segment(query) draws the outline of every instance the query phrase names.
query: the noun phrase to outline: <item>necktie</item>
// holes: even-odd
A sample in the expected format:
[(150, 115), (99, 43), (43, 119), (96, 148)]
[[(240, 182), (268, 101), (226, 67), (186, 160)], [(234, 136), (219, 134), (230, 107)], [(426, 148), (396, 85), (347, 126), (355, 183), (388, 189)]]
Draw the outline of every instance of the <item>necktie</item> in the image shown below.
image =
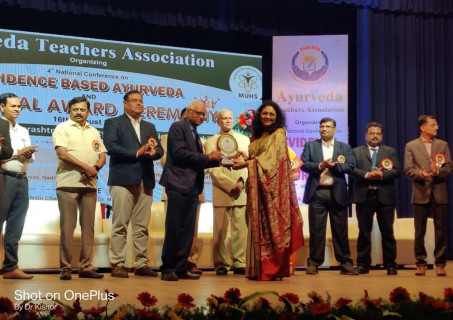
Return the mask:
[(376, 166), (377, 154), (377, 148), (371, 148), (372, 152), (371, 161), (372, 159), (371, 166), (371, 171), (374, 171)]
[(193, 131), (194, 137), (196, 141), (197, 152), (202, 153), (202, 150), (200, 138), (198, 134), (196, 129), (191, 130)]

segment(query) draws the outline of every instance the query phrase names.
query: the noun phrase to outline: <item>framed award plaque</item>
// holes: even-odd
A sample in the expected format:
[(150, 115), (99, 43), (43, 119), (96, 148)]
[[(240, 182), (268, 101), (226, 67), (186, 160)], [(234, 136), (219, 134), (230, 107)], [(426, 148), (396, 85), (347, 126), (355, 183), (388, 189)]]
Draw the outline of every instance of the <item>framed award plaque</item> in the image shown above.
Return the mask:
[(234, 163), (233, 159), (237, 157), (238, 153), (238, 145), (236, 140), (232, 135), (228, 134), (221, 134), (217, 142), (217, 146), (219, 150), (220, 150), (223, 157), (221, 164), (223, 166), (232, 166)]

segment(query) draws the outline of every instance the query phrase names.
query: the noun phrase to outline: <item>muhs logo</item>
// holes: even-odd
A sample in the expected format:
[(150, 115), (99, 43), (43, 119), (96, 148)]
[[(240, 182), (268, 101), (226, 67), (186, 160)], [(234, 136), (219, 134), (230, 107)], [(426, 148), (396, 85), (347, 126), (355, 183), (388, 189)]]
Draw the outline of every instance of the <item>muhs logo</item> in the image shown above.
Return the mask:
[(231, 74), (229, 82), (231, 91), (236, 97), (246, 100), (257, 100), (261, 99), (262, 93), (262, 76), (261, 71), (253, 67), (249, 66), (242, 66), (233, 71), (233, 73)]

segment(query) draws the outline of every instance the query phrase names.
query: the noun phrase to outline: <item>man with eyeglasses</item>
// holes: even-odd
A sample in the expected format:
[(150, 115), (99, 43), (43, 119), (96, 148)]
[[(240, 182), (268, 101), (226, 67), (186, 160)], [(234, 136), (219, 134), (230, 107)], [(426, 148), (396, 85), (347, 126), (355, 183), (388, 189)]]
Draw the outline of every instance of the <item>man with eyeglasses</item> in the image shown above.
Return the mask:
[(165, 236), (162, 254), (161, 279), (165, 281), (176, 281), (180, 279), (199, 279), (201, 275), (190, 272), (187, 267), (187, 260), (191, 249), (196, 221), (196, 214), (199, 201), (198, 196), (203, 191), (204, 181), (204, 168), (218, 166), (222, 156), (220, 152), (216, 150), (204, 155), (202, 145), (196, 128), (205, 121), (206, 113), (206, 107), (204, 103), (196, 100), (187, 105), (186, 118), (175, 122), (171, 126), (168, 133), (167, 158), (160, 182), (166, 189), (168, 199), (168, 203), (165, 227)]
[[(12, 93), (5, 93), (0, 96), (0, 108), (3, 116), (2, 123), (5, 119), (7, 123), (8, 134), (2, 131), (2, 135), (10, 138), (10, 145), (7, 144), (5, 140), (1, 139), (5, 146), (0, 142), (2, 158), (1, 165), (2, 173), (0, 179), (4, 180), (5, 187), (3, 194), (0, 193), (0, 238), (2, 233), (3, 225), (6, 222), (4, 238), (4, 246), (5, 254), (2, 268), (4, 279), (30, 279), (34, 276), (24, 273), (18, 266), (18, 243), (22, 234), (29, 205), (28, 182), (26, 173), (29, 164), (34, 161), (34, 157), (33, 153), (37, 150), (38, 145), (31, 145), (30, 137), (27, 129), (19, 125), (16, 121), (21, 114), (22, 108), (19, 97)], [(9, 147), (10, 151), (8, 158), (4, 158), (3, 154), (7, 152)]]
[(321, 139), (311, 141), (305, 144), (301, 158), (303, 163), (301, 170), (309, 174), (305, 188), (303, 202), (309, 204), (309, 231), (310, 235), (309, 244), (309, 255), (306, 273), (311, 275), (318, 274), (318, 267), (323, 264), (325, 255), (326, 227), (328, 214), (330, 219), (335, 256), (341, 265), (341, 274), (350, 275), (357, 275), (358, 271), (353, 268), (350, 253), (348, 237), (348, 208), (350, 201), (348, 187), (345, 177), (346, 173), (351, 173), (354, 168), (355, 163), (351, 148), (348, 144), (334, 140), (334, 135), (336, 131), (336, 120), (326, 117), (320, 120), (320, 131)]
[(420, 137), (407, 143), (405, 148), (404, 169), (407, 177), (413, 181), (412, 203), (413, 207), (415, 231), (415, 242), (414, 246), (417, 269), (415, 275), (420, 276), (426, 275), (427, 254), (424, 242), (427, 224), (427, 220), (431, 212), (434, 221), (435, 235), (435, 243), (434, 254), (437, 276), (446, 276), (445, 268), (447, 260), (448, 224), (448, 207), (447, 178), (450, 174), (452, 170), (452, 165), (450, 151), (447, 142), (436, 138), (439, 127), (436, 118), (431, 115), (421, 115), (418, 119), (418, 126), (420, 133)]
[(128, 278), (128, 273), (125, 267), (127, 236), (129, 222), (132, 226), (135, 260), (135, 276), (156, 277), (157, 273), (148, 267), (149, 260), (146, 254), (148, 243), (148, 227), (150, 219), (153, 196), (153, 191), (155, 184), (154, 166), (153, 161), (160, 159), (164, 152), (159, 140), (154, 124), (141, 119), (144, 110), (143, 97), (139, 91), (134, 90), (126, 93), (123, 98), (124, 115), (106, 120), (104, 127), (104, 143), (110, 157), (110, 167), (108, 183), (112, 199), (113, 214), (109, 256), (112, 269), (111, 277)]

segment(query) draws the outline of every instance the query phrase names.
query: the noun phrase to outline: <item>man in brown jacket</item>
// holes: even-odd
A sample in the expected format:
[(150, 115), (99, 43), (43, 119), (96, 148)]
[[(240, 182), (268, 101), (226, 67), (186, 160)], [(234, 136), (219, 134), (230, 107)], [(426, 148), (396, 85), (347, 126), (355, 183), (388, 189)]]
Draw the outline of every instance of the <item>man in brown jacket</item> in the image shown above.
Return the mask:
[(421, 133), (420, 137), (407, 143), (405, 150), (404, 169), (407, 177), (413, 180), (413, 186), (412, 201), (414, 213), (415, 235), (415, 253), (417, 269), (415, 274), (420, 276), (425, 275), (427, 254), (425, 249), (424, 240), (426, 230), (427, 218), (432, 210), (435, 230), (435, 245), (434, 254), (437, 276), (447, 276), (445, 271), (448, 234), (448, 204), (447, 185), (446, 181), (452, 170), (452, 165), (449, 148), (447, 142), (435, 138), (439, 127), (436, 118), (430, 115), (421, 115), (418, 120), (418, 126)]

